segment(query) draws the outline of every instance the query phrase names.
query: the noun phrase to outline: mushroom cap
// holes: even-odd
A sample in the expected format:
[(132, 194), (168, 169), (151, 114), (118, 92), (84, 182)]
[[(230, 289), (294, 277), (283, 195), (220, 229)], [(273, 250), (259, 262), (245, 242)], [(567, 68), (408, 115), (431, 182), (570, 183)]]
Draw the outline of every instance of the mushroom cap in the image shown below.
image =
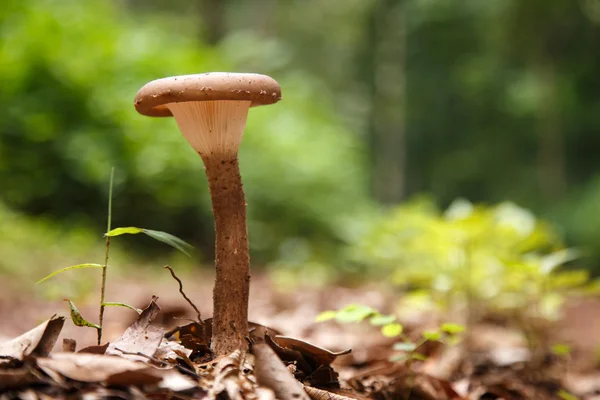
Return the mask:
[(241, 101), (251, 101), (251, 106), (267, 105), (275, 103), (281, 99), (281, 89), (278, 83), (269, 76), (252, 73), (234, 73), (213, 72), (201, 74), (186, 75), (163, 78), (152, 81), (143, 86), (136, 95), (134, 102), (134, 106), (139, 113), (147, 116), (162, 117), (173, 116), (166, 104), (179, 102), (224, 100)]

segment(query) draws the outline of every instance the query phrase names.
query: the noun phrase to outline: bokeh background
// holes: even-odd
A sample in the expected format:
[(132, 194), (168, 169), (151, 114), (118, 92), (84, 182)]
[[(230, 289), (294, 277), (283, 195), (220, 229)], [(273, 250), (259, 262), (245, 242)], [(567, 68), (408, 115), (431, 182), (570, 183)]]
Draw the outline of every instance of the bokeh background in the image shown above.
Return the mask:
[(490, 205), (510, 201), (544, 219), (563, 244), (585, 249), (579, 264), (594, 272), (600, 262), (600, 3), (596, 0), (121, 0), (7, 0), (0, 9), (0, 272), (27, 286), (51, 270), (82, 262), (102, 262), (110, 168), (116, 167), (112, 226), (137, 226), (170, 232), (197, 246), (192, 261), (174, 254), (169, 247), (142, 237), (119, 238), (113, 250), (115, 263), (125, 267), (173, 262), (193, 268), (211, 265), (213, 239), (210, 201), (201, 160), (182, 138), (173, 119), (155, 119), (137, 115), (132, 104), (136, 91), (148, 81), (165, 76), (213, 71), (241, 71), (265, 73), (280, 81), (284, 100), (276, 105), (251, 110), (240, 154), (242, 174), (247, 197), (252, 262), (254, 270), (283, 271), (310, 282), (324, 282), (368, 272), (369, 264), (356, 261), (356, 246), (374, 225), (400, 204), (423, 204), (443, 211), (457, 198)]

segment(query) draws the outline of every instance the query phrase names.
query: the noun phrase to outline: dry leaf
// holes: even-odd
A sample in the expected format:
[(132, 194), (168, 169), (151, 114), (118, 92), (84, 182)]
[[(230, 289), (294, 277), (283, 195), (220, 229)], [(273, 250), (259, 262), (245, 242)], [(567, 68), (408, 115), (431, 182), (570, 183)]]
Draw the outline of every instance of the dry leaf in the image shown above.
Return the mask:
[(39, 379), (32, 373), (30, 368), (26, 367), (16, 369), (0, 369), (0, 390), (13, 389), (21, 388), (34, 383), (38, 383)]
[(186, 348), (177, 342), (163, 338), (155, 355), (156, 358), (167, 362), (174, 361), (178, 358), (184, 356), (188, 359), (193, 350)]
[(367, 397), (358, 395), (349, 390), (338, 389), (334, 389), (336, 392), (325, 390), (320, 389), (308, 386), (304, 386), (304, 389), (309, 396), (313, 400), (364, 400), (368, 399)]
[(176, 392), (181, 392), (189, 390), (198, 387), (197, 382), (187, 376), (180, 373), (175, 370), (164, 371), (162, 378), (162, 380), (159, 384), (159, 387), (170, 390)]
[(65, 352), (75, 352), (76, 350), (77, 345), (76, 340), (67, 338), (64, 338), (63, 340), (62, 347), (62, 351)]
[(329, 365), (335, 361), (338, 356), (349, 354), (352, 350), (350, 349), (338, 352), (333, 352), (304, 341), (297, 339), (278, 335), (273, 338), (273, 341), (277, 343), (279, 346), (298, 351), (307, 359), (310, 358), (315, 361), (319, 365)]
[(311, 365), (304, 357), (302, 353), (296, 350), (281, 346), (276, 342), (272, 338), (270, 335), (266, 334), (265, 337), (265, 341), (278, 356), (282, 360), (293, 364), (302, 371), (307, 374), (312, 373), (315, 369), (317, 365)]
[(56, 342), (64, 324), (65, 318), (54, 316), (35, 328), (16, 338), (0, 345), (0, 355), (9, 358), (21, 360), (30, 355), (39, 356), (45, 356), (49, 354)]
[[(148, 357), (153, 357), (162, 341), (164, 331), (162, 328), (150, 325), (152, 321), (160, 311), (160, 307), (156, 304), (157, 297), (154, 296), (149, 306), (145, 308), (138, 318), (123, 334), (118, 340), (108, 346), (106, 354), (118, 355), (133, 360), (146, 361)], [(144, 354), (146, 358), (136, 354)]]
[(255, 385), (243, 371), (247, 364), (245, 362), (245, 353), (237, 350), (228, 356), (220, 358), (212, 372), (214, 379), (213, 386), (208, 395), (212, 399), (220, 398), (225, 393), (230, 400), (237, 400), (252, 399), (256, 398)]
[(277, 398), (281, 400), (309, 400), (309, 397), (303, 389), (302, 385), (298, 382), (271, 348), (271, 347), (265, 344), (257, 344), (253, 346), (253, 351), (256, 359), (255, 374), (258, 384), (272, 390)]
[(160, 371), (143, 363), (116, 356), (100, 355), (84, 353), (54, 353), (47, 358), (38, 358), (36, 361), (39, 367), (46, 372), (54, 372), (73, 380), (84, 382), (104, 382), (108, 384), (150, 384), (155, 383), (161, 380)]
[(107, 349), (109, 345), (109, 343), (107, 343), (103, 345), (92, 345), (84, 348), (76, 352), (79, 353), (100, 354), (100, 355), (105, 354)]

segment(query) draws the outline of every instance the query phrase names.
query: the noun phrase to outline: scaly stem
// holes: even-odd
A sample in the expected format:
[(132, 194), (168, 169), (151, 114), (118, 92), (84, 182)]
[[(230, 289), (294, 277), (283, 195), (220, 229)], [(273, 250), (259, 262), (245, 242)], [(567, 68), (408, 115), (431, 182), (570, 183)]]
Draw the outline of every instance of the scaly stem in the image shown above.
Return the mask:
[(246, 339), (248, 332), (248, 306), (250, 275), (249, 254), (246, 215), (246, 205), (239, 168), (237, 155), (220, 157), (216, 155), (204, 159), (211, 196), (215, 225), (216, 280), (213, 295), (213, 309), (212, 350), (215, 355), (226, 355), (238, 349), (246, 349), (248, 345)]
[[(97, 342), (99, 346), (101, 343), (102, 336), (103, 318), (105, 306), (105, 293), (106, 285), (107, 267), (109, 258), (110, 238), (107, 234), (106, 236), (105, 257), (104, 263), (102, 269), (101, 292), (100, 300), (99, 323), (99, 328), (97, 331)], [(107, 227), (107, 233), (111, 231), (112, 209), (112, 194), (113, 188), (114, 170), (114, 166), (111, 170), (109, 188), (108, 210)]]

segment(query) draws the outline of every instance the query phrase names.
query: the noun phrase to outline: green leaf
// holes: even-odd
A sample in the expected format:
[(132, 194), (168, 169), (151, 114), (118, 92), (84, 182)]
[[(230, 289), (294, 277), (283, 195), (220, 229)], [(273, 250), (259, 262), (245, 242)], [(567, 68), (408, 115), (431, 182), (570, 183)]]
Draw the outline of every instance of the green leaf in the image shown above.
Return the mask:
[(70, 309), (70, 313), (71, 319), (76, 326), (87, 327), (91, 327), (97, 329), (102, 329), (98, 325), (91, 323), (84, 319), (77, 308), (74, 304), (73, 302), (68, 299), (64, 300), (68, 302)]
[(541, 259), (541, 263), (540, 268), (542, 273), (547, 275), (554, 271), (558, 267), (569, 262), (574, 260), (580, 257), (581, 255), (580, 251), (573, 249), (564, 249), (550, 254), (545, 256)]
[(116, 228), (106, 233), (105, 236), (112, 237), (127, 234), (136, 234), (143, 233), (151, 237), (156, 240), (160, 241), (169, 245), (180, 251), (190, 257), (192, 257), (188, 251), (193, 250), (193, 246), (179, 238), (166, 232), (134, 227), (119, 227), (121, 228)]
[(192, 256), (187, 252), (193, 250), (193, 246), (179, 238), (175, 236), (165, 232), (145, 229), (143, 229), (143, 233), (157, 240), (167, 244), (175, 248), (190, 257)]
[(383, 315), (379, 314), (372, 317), (371, 316), (370, 323), (371, 325), (378, 326), (386, 325), (392, 323), (396, 321), (396, 317), (392, 315)]
[(435, 330), (431, 330), (427, 331), (424, 331), (422, 334), (423, 338), (424, 338), (430, 341), (438, 341), (440, 340), (442, 335), (441, 334), (439, 331)]
[(35, 283), (37, 284), (41, 283), (54, 276), (63, 272), (74, 269), (93, 268), (101, 268), (104, 266), (100, 264), (87, 263), (83, 263), (85, 264), (80, 264), (67, 267), (61, 269), (53, 272)]
[(568, 392), (563, 389), (560, 389), (557, 394), (561, 399), (566, 400), (579, 400), (579, 398), (572, 394)]
[(351, 304), (345, 307), (337, 312), (336, 316), (336, 320), (341, 323), (353, 323), (360, 322), (372, 315), (376, 314), (376, 311), (370, 307), (362, 305)]
[(450, 335), (455, 335), (461, 333), (465, 331), (465, 327), (462, 325), (454, 323), (443, 323), (440, 329), (444, 332)]
[(104, 235), (110, 237), (119, 236), (125, 234), (136, 234), (141, 233), (145, 230), (144, 229), (135, 227), (121, 227), (111, 230)]
[(399, 343), (395, 343), (393, 347), (394, 350), (407, 352), (411, 352), (415, 350), (416, 350), (417, 346), (415, 343), (409, 342), (401, 342)]
[(412, 359), (416, 360), (423, 361), (427, 360), (428, 357), (426, 355), (419, 353), (412, 353), (411, 356)]
[(401, 324), (397, 323), (392, 323), (386, 325), (381, 328), (381, 332), (384, 336), (389, 337), (395, 337), (401, 334), (403, 330), (403, 326)]
[(337, 312), (333, 310), (330, 310), (322, 312), (316, 316), (315, 321), (318, 322), (322, 322), (330, 320), (336, 318)]
[(142, 313), (142, 310), (134, 307), (130, 305), (124, 303), (116, 302), (105, 302), (101, 304), (105, 306), (110, 306), (123, 307), (128, 308), (140, 314)]
[(565, 356), (571, 353), (571, 347), (567, 344), (555, 344), (551, 346), (551, 352), (556, 355), (559, 356)]

